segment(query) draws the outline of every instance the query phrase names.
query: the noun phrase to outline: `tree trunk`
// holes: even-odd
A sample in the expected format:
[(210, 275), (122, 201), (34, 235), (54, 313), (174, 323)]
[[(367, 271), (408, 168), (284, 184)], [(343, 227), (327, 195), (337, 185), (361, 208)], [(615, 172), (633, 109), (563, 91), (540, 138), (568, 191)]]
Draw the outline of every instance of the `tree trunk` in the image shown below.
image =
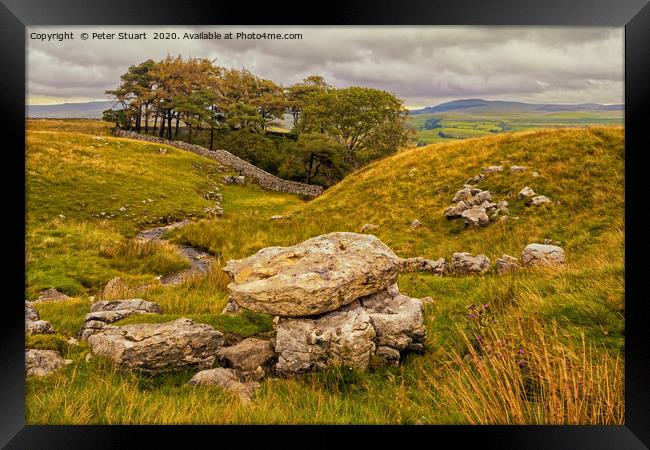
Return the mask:
[(175, 139), (178, 135), (179, 123), (180, 116), (180, 113), (177, 113), (176, 118), (175, 131), (175, 135), (174, 133)]
[(188, 128), (188, 141), (191, 145), (192, 141), (192, 126), (191, 124), (187, 124)]
[(148, 134), (149, 113), (149, 103), (146, 103), (145, 108), (145, 134)]
[(142, 106), (141, 102), (138, 106), (138, 111), (136, 119), (136, 130), (139, 134), (141, 132), (141, 128), (142, 112)]
[(172, 127), (172, 113), (171, 108), (168, 112), (168, 122), (167, 139), (170, 140), (172, 139), (172, 131), (171, 133)]
[(165, 114), (164, 110), (161, 114), (161, 120), (159, 136), (160, 138), (164, 138), (165, 122)]
[(155, 136), (157, 128), (158, 114), (156, 111), (154, 114), (154, 122), (153, 133)]
[(314, 153), (310, 154), (309, 166), (307, 174), (306, 183), (309, 184), (311, 179), (311, 175), (313, 167), (314, 157)]
[(210, 147), (209, 145), (210, 150), (213, 150), (213, 144), (214, 126), (214, 120), (213, 118), (211, 122), (210, 135)]

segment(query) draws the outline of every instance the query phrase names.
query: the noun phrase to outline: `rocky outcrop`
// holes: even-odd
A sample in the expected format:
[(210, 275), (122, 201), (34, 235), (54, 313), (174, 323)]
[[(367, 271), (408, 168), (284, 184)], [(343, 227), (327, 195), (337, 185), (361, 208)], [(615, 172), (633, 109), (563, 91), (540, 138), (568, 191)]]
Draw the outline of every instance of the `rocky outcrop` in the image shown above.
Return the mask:
[(86, 340), (90, 336), (100, 331), (107, 325), (135, 314), (162, 314), (162, 309), (158, 304), (140, 299), (131, 299), (127, 300), (100, 301), (93, 303), (90, 308), (90, 313), (85, 316), (85, 320), (78, 334), (79, 339)]
[(32, 306), (30, 302), (25, 302), (25, 331), (27, 335), (40, 334), (48, 334), (55, 333), (55, 331), (51, 324), (48, 322), (40, 319), (38, 313), (34, 307)]
[(38, 298), (33, 302), (57, 301), (68, 300), (72, 298), (60, 292), (54, 288), (50, 288), (40, 292)]
[(399, 270), (401, 273), (414, 272), (418, 271), (431, 273), (435, 275), (442, 276), (448, 272), (448, 265), (443, 257), (436, 260), (431, 260), (420, 257), (414, 257), (412, 258), (407, 258), (399, 260)]
[(25, 361), (26, 377), (36, 377), (47, 376), (71, 363), (73, 361), (64, 359), (55, 350), (25, 349)]
[(248, 402), (259, 387), (259, 383), (252, 381), (246, 381), (242, 376), (240, 372), (236, 370), (227, 368), (214, 368), (200, 371), (189, 380), (188, 384), (196, 386), (217, 386), (237, 396), (243, 402)]
[(130, 131), (117, 129), (112, 132), (116, 136), (123, 137), (172, 146), (176, 148), (194, 153), (207, 158), (215, 160), (224, 165), (230, 167), (242, 176), (250, 177), (258, 182), (260, 186), (272, 190), (308, 196), (318, 196), (323, 192), (323, 188), (320, 186), (301, 183), (293, 181), (284, 180), (271, 174), (224, 150), (216, 150), (212, 151), (200, 146), (180, 141), (171, 141), (153, 136), (140, 134)]
[(247, 258), (229, 261), (223, 269), (233, 281), (228, 285), (229, 296), (240, 306), (257, 312), (288, 317), (310, 316), (335, 310), (359, 298), (386, 288), (395, 283), (399, 270), (399, 258), (375, 236), (344, 232), (338, 232), (319, 236), (290, 247), (272, 247), (266, 248)]
[(496, 270), (498, 274), (504, 274), (512, 272), (516, 270), (519, 266), (519, 260), (512, 256), (505, 254), (504, 253), (501, 257), (496, 260), (495, 264)]
[(463, 217), (466, 226), (475, 227), (489, 224), (489, 218), (486, 212), (486, 208), (479, 206), (475, 206), (462, 212), (461, 216)]
[(554, 245), (548, 245), (536, 243), (531, 243), (525, 247), (521, 256), (522, 266), (532, 266), (555, 267), (564, 265), (566, 261), (564, 252), (562, 248)]
[(198, 324), (187, 318), (181, 318), (170, 322), (162, 323), (145, 323), (121, 326), (105, 325), (100, 332), (87, 337), (93, 354), (110, 358), (119, 369), (137, 369), (151, 372), (189, 367), (197, 367), (201, 369), (206, 369), (212, 366), (218, 353), (224, 342), (223, 334), (206, 324)]
[(482, 171), (482, 173), (486, 175), (489, 174), (497, 172), (502, 172), (504, 169), (505, 168), (501, 165), (495, 165), (484, 168)]
[(422, 351), (426, 333), (423, 325), (422, 304), (419, 300), (399, 294), (397, 286), (363, 298), (336, 311), (314, 318), (282, 318), (278, 323), (275, 349), (278, 355), (276, 371), (279, 375), (287, 375), (314, 369), (321, 369), (333, 366), (343, 366), (362, 371), (367, 368), (373, 355), (390, 364), (397, 364), (403, 350)]
[(481, 254), (475, 255), (465, 252), (457, 252), (452, 255), (451, 268), (452, 273), (459, 275), (478, 274), (482, 274), (488, 271), (490, 267), (490, 259), (485, 255)]

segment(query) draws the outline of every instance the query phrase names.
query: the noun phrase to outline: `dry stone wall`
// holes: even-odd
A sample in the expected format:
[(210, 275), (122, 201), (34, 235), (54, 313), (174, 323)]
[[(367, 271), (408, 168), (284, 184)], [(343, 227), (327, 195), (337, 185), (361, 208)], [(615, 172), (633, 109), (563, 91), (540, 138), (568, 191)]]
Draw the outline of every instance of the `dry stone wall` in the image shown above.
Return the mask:
[(152, 136), (144, 135), (135, 132), (118, 129), (113, 132), (115, 136), (168, 145), (197, 154), (201, 156), (215, 160), (224, 165), (230, 167), (241, 175), (254, 179), (263, 187), (272, 190), (308, 196), (317, 196), (321, 194), (323, 190), (322, 186), (311, 185), (282, 179), (271, 174), (247, 162), (225, 150), (216, 150), (212, 151), (200, 146), (180, 141), (172, 141)]

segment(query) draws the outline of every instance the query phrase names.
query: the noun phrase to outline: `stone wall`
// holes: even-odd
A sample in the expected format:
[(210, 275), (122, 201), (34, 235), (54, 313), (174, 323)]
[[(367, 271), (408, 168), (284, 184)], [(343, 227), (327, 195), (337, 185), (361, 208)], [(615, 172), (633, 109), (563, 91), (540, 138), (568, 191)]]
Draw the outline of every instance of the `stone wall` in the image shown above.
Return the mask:
[(282, 179), (271, 174), (247, 162), (225, 150), (216, 150), (212, 151), (200, 146), (180, 141), (171, 141), (152, 136), (139, 134), (135, 132), (117, 129), (113, 133), (115, 136), (168, 145), (197, 154), (201, 156), (215, 160), (222, 164), (231, 168), (239, 174), (254, 179), (262, 186), (268, 189), (278, 191), (308, 196), (317, 196), (321, 194), (323, 190), (322, 186), (311, 185)]

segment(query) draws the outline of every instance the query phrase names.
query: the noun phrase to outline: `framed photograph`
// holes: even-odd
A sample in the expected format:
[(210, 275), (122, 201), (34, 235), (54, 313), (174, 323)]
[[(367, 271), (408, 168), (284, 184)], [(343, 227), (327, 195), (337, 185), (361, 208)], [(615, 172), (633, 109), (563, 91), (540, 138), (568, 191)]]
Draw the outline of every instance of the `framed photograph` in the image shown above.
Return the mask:
[[(435, 2), (305, 5), (220, 5), (197, 2), (56, 2), (3, 0), (0, 9), (3, 55), (2, 96), (10, 182), (7, 188), (14, 235), (6, 241), (13, 251), (7, 278), (25, 297), (24, 322), (14, 293), (5, 303), (1, 444), (7, 448), (117, 448), (164, 443), (173, 438), (222, 442), (224, 438), (308, 443), (315, 432), (334, 443), (360, 432), (372, 441), (449, 439), (468, 445), (504, 448), (639, 449), (650, 446), (646, 290), (642, 287), (647, 233), (642, 211), (643, 131), (649, 77), (650, 7), (643, 0), (627, 0), (612, 6), (601, 0), (561, 1)], [(14, 262), (24, 258), (24, 273)]]

